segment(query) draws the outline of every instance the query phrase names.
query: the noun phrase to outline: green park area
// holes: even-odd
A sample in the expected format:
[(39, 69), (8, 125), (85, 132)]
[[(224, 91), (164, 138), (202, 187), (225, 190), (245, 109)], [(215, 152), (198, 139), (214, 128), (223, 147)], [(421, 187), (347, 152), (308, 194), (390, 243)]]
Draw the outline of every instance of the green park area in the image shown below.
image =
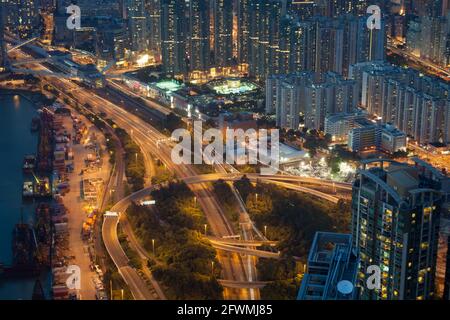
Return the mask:
[(173, 182), (166, 186), (152, 192), (151, 196), (156, 202), (155, 206), (142, 206), (135, 204), (131, 205), (127, 211), (127, 216), (137, 236), (141, 241), (143, 245), (153, 257), (148, 263), (156, 279), (164, 285), (167, 296), (173, 299), (222, 299), (222, 288), (217, 280), (222, 268), (216, 258), (216, 252), (207, 240), (202, 235), (206, 221), (204, 216), (198, 205), (195, 197), (185, 183)]
[(213, 182), (213, 189), (215, 193), (217, 198), (221, 200), (222, 209), (228, 220), (233, 227), (234, 231), (238, 230), (239, 225), (238, 203), (235, 196), (230, 186), (228, 183), (221, 179)]

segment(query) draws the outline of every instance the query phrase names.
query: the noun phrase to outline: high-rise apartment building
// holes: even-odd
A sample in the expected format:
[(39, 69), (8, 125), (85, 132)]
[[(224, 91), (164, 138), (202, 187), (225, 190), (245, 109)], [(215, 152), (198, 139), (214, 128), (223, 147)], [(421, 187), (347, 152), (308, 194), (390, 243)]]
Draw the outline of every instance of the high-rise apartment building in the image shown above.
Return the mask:
[(7, 59), (6, 46), (4, 38), (4, 5), (5, 5), (3, 0), (0, 0), (0, 72), (4, 71), (6, 67)]
[(283, 3), (277, 0), (264, 1), (260, 0), (254, 0), (250, 2), (250, 19), (249, 36), (250, 40), (249, 57), (249, 71), (251, 75), (262, 81), (270, 74), (279, 74), (278, 52), (281, 39), (281, 26)]
[(266, 80), (266, 113), (276, 113), (276, 123), (279, 127), (297, 130), (299, 126), (299, 120), (300, 113), (304, 113), (304, 106), (302, 102), (304, 99), (306, 86), (310, 84), (314, 75), (310, 72), (299, 73), (286, 75), (273, 75)]
[(305, 127), (311, 129), (324, 130), (325, 116), (332, 114), (343, 112), (353, 112), (357, 105), (356, 93), (356, 83), (352, 80), (347, 80), (337, 73), (327, 72), (318, 82), (312, 83), (305, 88), (305, 98), (304, 103), (305, 107), (304, 120)]
[(311, 71), (323, 73), (331, 71), (347, 76), (350, 65), (360, 62), (384, 59), (386, 43), (385, 24), (383, 20), (380, 30), (368, 31), (366, 24), (367, 18), (353, 15), (344, 15), (334, 18), (318, 16), (303, 20), (298, 17), (282, 15), (282, 6), (279, 1), (268, 1), (264, 2), (254, 1), (251, 7), (249, 65), (250, 74), (258, 79), (263, 80), (270, 74), (285, 74), (294, 72)]
[(185, 0), (161, 0), (161, 39), (162, 63), (164, 70), (168, 73), (177, 75), (180, 74), (184, 74), (187, 72), (186, 57), (186, 37), (188, 30), (185, 17)]
[(8, 0), (4, 2), (4, 23), (6, 28), (23, 39), (27, 39), (41, 35), (40, 34), (40, 20), (38, 2), (37, 0)]
[(338, 74), (330, 72), (324, 74), (320, 74), (312, 72), (301, 72), (284, 75), (273, 75), (266, 80), (266, 113), (276, 113), (276, 120), (277, 126), (284, 128), (297, 130), (299, 126), (300, 114), (304, 115), (305, 122), (305, 126), (310, 129), (323, 129), (326, 115), (342, 112), (351, 112), (357, 107), (356, 90), (356, 82), (352, 80), (347, 80)]
[(146, 51), (148, 48), (148, 21), (145, 8), (145, 0), (128, 0), (127, 7), (127, 13), (129, 25), (130, 34), (131, 48), (134, 53), (138, 53)]
[(318, 10), (318, 1), (304, 0), (287, 0), (286, 3), (286, 13), (292, 16), (296, 16), (301, 20), (305, 20), (310, 18), (319, 13)]
[(325, 9), (325, 14), (332, 17), (335, 17), (346, 14), (362, 15), (366, 15), (366, 11), (367, 7), (371, 4), (366, 0), (327, 0), (318, 2), (322, 2)]
[(214, 63), (216, 67), (227, 67), (232, 65), (233, 59), (233, 39), (232, 35), (233, 31), (233, 0), (212, 0), (212, 10), (214, 25)]
[(124, 65), (129, 57), (130, 49), (130, 45), (128, 29), (126, 23), (118, 23), (113, 21), (109, 23), (101, 23), (96, 29), (96, 52), (97, 58), (105, 64), (107, 64), (112, 61), (115, 61), (116, 65)]
[(161, 20), (161, 7), (160, 0), (146, 0), (146, 10), (148, 17), (148, 44), (149, 50), (151, 50), (154, 54), (159, 55), (161, 54), (161, 26), (160, 28)]
[[(67, 45), (76, 47), (80, 42), (85, 42), (82, 47), (85, 50), (87, 46), (90, 52), (96, 46), (91, 44), (91, 42), (95, 43), (95, 33), (99, 25), (104, 23), (109, 24), (111, 20), (122, 20), (122, 10), (126, 10), (130, 0), (113, 1), (107, 0), (77, 0), (76, 3), (80, 8), (81, 12), (81, 30), (72, 29), (67, 29), (67, 20), (69, 16), (67, 12), (67, 7), (76, 1), (70, 0), (55, 0), (56, 9), (53, 13), (54, 30), (52, 40), (55, 44), (62, 45)], [(90, 38), (89, 45), (84, 41), (85, 35)], [(126, 26), (127, 32), (129, 32), (129, 25)], [(128, 39), (131, 38), (130, 34), (127, 35)]]
[[(353, 244), (359, 250), (361, 259), (360, 270), (360, 278), (361, 298), (366, 299), (419, 300), (432, 298), (435, 292), (435, 279), (437, 248), (441, 205), (445, 201), (441, 192), (443, 180), (449, 181), (437, 170), (431, 171), (418, 162), (413, 166), (380, 159), (364, 162), (353, 185), (352, 206), (352, 222)], [(367, 279), (366, 269), (373, 264), (381, 269), (381, 285), (379, 289), (368, 290), (365, 283)]]
[(385, 122), (390, 122), (402, 131), (411, 136), (420, 143), (432, 143), (437, 142), (450, 143), (450, 102), (448, 98), (450, 87), (446, 82), (430, 77), (420, 75), (419, 71), (397, 67), (381, 61), (353, 64), (350, 69), (350, 77), (358, 83), (358, 95), (361, 106), (371, 114), (380, 117)]
[(406, 38), (406, 47), (408, 51), (417, 55), (426, 60), (431, 61), (441, 66), (445, 67), (449, 64), (450, 60), (449, 46), (448, 46), (450, 27), (450, 21), (448, 16), (443, 17), (439, 16), (434, 16), (424, 15), (410, 20)]
[(237, 42), (238, 50), (238, 63), (248, 63), (249, 59), (250, 43), (250, 2), (254, 0), (238, 0), (237, 10), (238, 22), (238, 44)]
[(189, 6), (189, 54), (190, 70), (206, 71), (210, 66), (210, 7), (208, 1), (198, 0), (191, 0)]
[(450, 63), (450, 48), (449, 43), (450, 31), (449, 0), (443, 0), (429, 1), (423, 0), (414, 0), (411, 6), (412, 8), (413, 18), (409, 20), (406, 41), (406, 49), (424, 59), (445, 67)]

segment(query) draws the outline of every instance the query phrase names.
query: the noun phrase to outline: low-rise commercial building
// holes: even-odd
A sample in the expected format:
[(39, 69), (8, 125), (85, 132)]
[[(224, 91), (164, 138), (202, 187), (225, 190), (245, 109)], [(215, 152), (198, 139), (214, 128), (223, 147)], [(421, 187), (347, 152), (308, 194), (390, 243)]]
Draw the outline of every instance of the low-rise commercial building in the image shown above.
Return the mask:
[(407, 135), (390, 124), (382, 124), (371, 121), (365, 118), (356, 119), (354, 128), (349, 131), (348, 136), (348, 145), (351, 151), (356, 152), (364, 152), (377, 150), (391, 154), (400, 151), (406, 151), (407, 143)]

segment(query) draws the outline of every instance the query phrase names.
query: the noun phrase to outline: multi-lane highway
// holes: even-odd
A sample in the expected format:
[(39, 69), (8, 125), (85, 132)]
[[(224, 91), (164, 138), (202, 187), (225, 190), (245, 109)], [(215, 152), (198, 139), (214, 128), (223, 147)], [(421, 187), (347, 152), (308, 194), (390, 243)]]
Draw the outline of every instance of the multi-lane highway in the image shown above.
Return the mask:
[(387, 48), (389, 51), (417, 64), (417, 65), (422, 66), (426, 68), (431, 71), (435, 72), (435, 75), (442, 78), (447, 81), (450, 76), (449, 70), (445, 68), (440, 66), (437, 64), (417, 56), (403, 49), (399, 49), (393, 44), (387, 44)]
[[(226, 239), (215, 237), (209, 237), (214, 248), (225, 251), (244, 254), (249, 256), (278, 259), (279, 253), (270, 252), (248, 248), (245, 246), (254, 247), (262, 245), (274, 245), (274, 241), (253, 241)], [(105, 245), (109, 253), (119, 269), (128, 263), (128, 259), (122, 249), (117, 236), (117, 225), (119, 222), (119, 217), (113, 215), (105, 217), (103, 228), (103, 236)], [(155, 185), (141, 190), (119, 201), (111, 210), (115, 212), (124, 212), (131, 202), (137, 202), (148, 196), (155, 187)], [(210, 180), (214, 176), (226, 180), (236, 180), (238, 175), (234, 174), (224, 175), (226, 174), (208, 174), (194, 177), (188, 177), (183, 180), (188, 184), (202, 184)], [(140, 255), (147, 255), (144, 249), (137, 249)], [(247, 280), (237, 280), (241, 283), (247, 283), (252, 282)], [(307, 189), (313, 194), (318, 195), (316, 190)], [(270, 183), (278, 183), (276, 180), (266, 179)], [(249, 285), (246, 289), (256, 289)], [(139, 294), (139, 288), (137, 287), (138, 292), (136, 296)], [(265, 176), (258, 176), (263, 179)], [(294, 185), (293, 187), (298, 187)], [(131, 270), (129, 275), (131, 275)]]
[[(62, 95), (68, 96), (69, 91), (79, 103), (91, 105), (96, 112), (104, 112), (119, 126), (132, 134), (133, 138), (141, 147), (143, 152), (147, 154), (154, 154), (173, 172), (180, 178), (185, 179), (196, 175), (195, 169), (189, 165), (174, 165), (170, 158), (171, 148), (165, 144), (157, 141), (167, 140), (165, 136), (159, 132), (147, 122), (118, 106), (118, 102), (111, 97), (112, 102), (97, 95), (95, 91), (80, 87), (74, 82), (61, 78), (48, 78), (47, 81), (53, 85)], [(128, 266), (128, 260), (122, 249), (116, 248), (116, 237), (112, 233), (117, 224), (113, 217), (106, 217), (104, 226), (105, 246), (108, 242), (107, 248), (124, 279), (129, 285), (136, 299), (149, 298), (148, 290), (139, 275)], [(215, 236), (220, 238), (234, 235), (234, 231), (222, 211), (220, 204), (210, 189), (210, 185), (202, 181), (192, 187), (200, 205), (204, 211), (212, 232)], [(223, 269), (223, 278), (227, 280), (246, 282), (250, 278), (240, 255), (233, 253), (224, 253), (220, 251), (218, 256)], [(226, 289), (224, 293), (225, 298), (246, 299), (252, 298), (251, 291), (246, 289), (232, 290)], [(49, 70), (37, 62), (26, 67), (43, 71)], [(307, 191), (305, 187), (289, 185), (296, 190)], [(279, 185), (288, 185), (289, 183), (278, 181)], [(334, 197), (327, 200), (337, 201)], [(318, 195), (318, 191), (314, 190), (314, 194)], [(132, 104), (131, 100), (126, 103)]]
[[(134, 115), (128, 112), (107, 100), (100, 97), (93, 92), (85, 89), (79, 90), (78, 86), (72, 82), (64, 79), (48, 79), (49, 82), (62, 93), (66, 93), (71, 92), (77, 99), (80, 103), (88, 103), (98, 112), (104, 112), (120, 127), (132, 134), (134, 140), (136, 140), (143, 149), (143, 153), (154, 154), (165, 163), (167, 167), (179, 177), (185, 177), (196, 175), (195, 169), (190, 166), (175, 166), (170, 158), (171, 149), (164, 144), (157, 143), (157, 141), (165, 140), (167, 138), (146, 122)], [(193, 188), (199, 203), (205, 213), (213, 234), (219, 237), (230, 236), (234, 234), (233, 230), (225, 217), (217, 200), (214, 196), (208, 185), (204, 184)], [(246, 272), (239, 254), (219, 254), (219, 260), (223, 268), (224, 278), (233, 280), (242, 281), (246, 281)], [(225, 298), (244, 299), (248, 299), (249, 295), (248, 290), (244, 289), (240, 290), (231, 289), (224, 292)]]

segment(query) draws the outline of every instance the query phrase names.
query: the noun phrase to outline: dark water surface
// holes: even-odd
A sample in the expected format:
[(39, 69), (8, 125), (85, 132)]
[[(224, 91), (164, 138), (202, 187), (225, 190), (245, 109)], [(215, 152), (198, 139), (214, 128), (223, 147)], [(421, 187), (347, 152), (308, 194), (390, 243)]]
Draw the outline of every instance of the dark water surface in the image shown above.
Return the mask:
[[(31, 119), (37, 115), (37, 111), (32, 102), (20, 96), (0, 95), (0, 263), (7, 265), (11, 265), (12, 255), (12, 231), (16, 223), (20, 222), (21, 216), (21, 207), (23, 210), (24, 222), (32, 223), (34, 216), (34, 204), (24, 204), (22, 201), (22, 187), (24, 179), (22, 172), (22, 164), (24, 155), (36, 153), (38, 135), (30, 132)], [(35, 279), (9, 279), (5, 280), (0, 280), (0, 300), (7, 299), (31, 299)], [(43, 284), (46, 291), (48, 291), (49, 284), (48, 275), (43, 275)]]

